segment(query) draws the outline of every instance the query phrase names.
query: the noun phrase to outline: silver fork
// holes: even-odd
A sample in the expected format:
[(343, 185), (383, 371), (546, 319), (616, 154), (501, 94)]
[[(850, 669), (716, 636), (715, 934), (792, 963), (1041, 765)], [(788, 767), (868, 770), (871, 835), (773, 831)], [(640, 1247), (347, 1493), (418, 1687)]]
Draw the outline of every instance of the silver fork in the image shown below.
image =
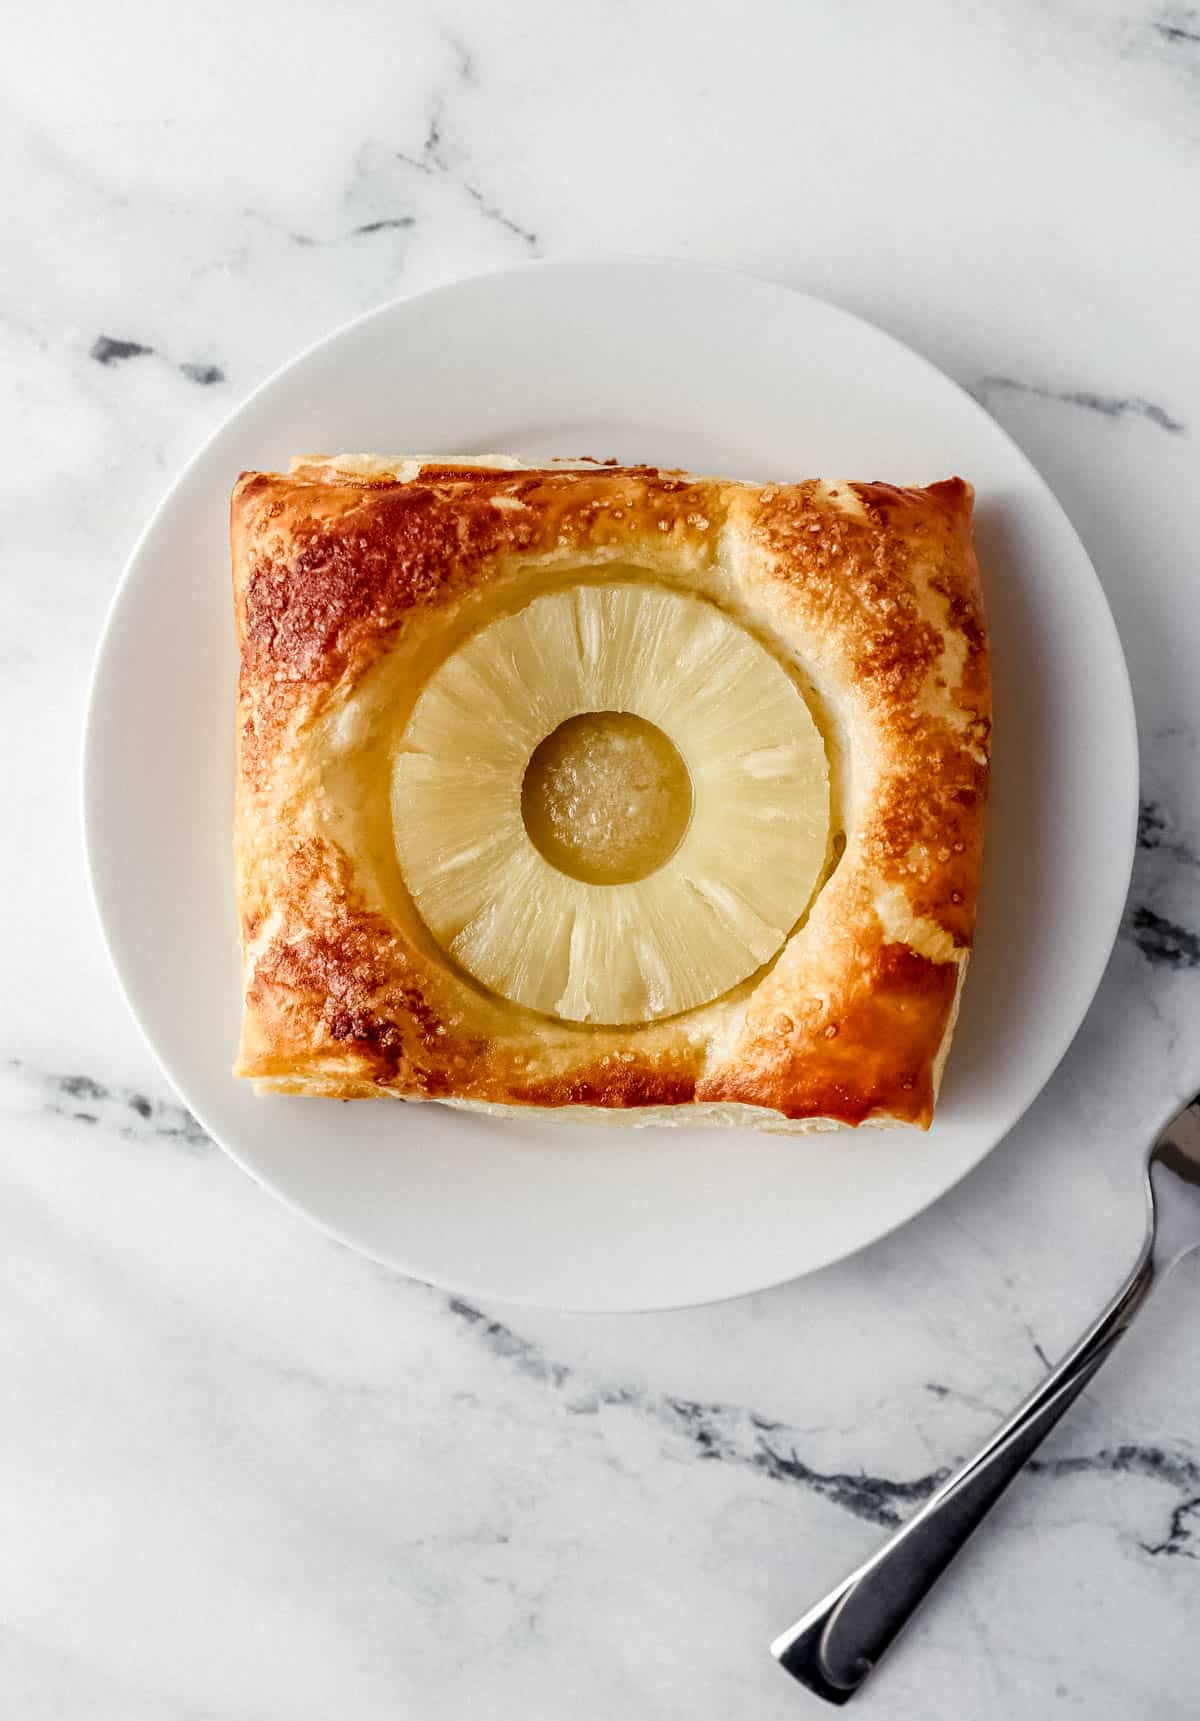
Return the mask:
[(1102, 1315), (1005, 1425), (870, 1559), (771, 1645), (772, 1653), (787, 1671), (818, 1695), (840, 1706), (853, 1697), (959, 1550), (1056, 1423), (1109, 1356), (1152, 1291), (1181, 1258), (1200, 1245), (1200, 1098), (1198, 1094), (1163, 1127), (1150, 1151), (1146, 1168), (1148, 1219), (1146, 1239), (1132, 1273)]

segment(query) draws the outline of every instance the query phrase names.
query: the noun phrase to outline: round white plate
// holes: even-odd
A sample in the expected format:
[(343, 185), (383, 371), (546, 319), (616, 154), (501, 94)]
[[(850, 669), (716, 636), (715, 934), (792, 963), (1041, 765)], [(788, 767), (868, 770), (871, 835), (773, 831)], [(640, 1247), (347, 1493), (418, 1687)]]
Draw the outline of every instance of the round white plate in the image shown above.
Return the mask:
[[(202, 1123), (252, 1175), (342, 1240), (411, 1274), (477, 1296), (577, 1309), (632, 1310), (696, 1303), (760, 1289), (846, 1256), (918, 1212), (973, 1167), (1027, 1108), (1066, 1050), (1097, 986), (1117, 928), (1132, 862), (1137, 780), (1135, 726), (1127, 673), (1110, 613), (1086, 553), (1044, 481), (978, 405), (928, 363), (880, 331), (831, 306), (757, 279), (677, 262), (616, 258), (535, 264), (387, 304), (303, 354), (258, 390), (189, 464), (151, 522), (120, 585), (98, 655), (85, 745), (85, 825), (96, 903), (128, 1001), (171, 1080)], [(230, 1075), (241, 1006), (230, 856), (235, 655), (228, 578), (227, 499), (240, 468), (285, 469), (292, 453), (316, 450), (596, 455), (770, 481), (820, 474), (921, 484), (958, 472), (974, 480), (996, 675), (995, 767), (977, 948), (935, 1127), (927, 1137), (875, 1131), (786, 1139), (722, 1130), (615, 1130), (490, 1120), (441, 1107), (260, 1098)]]

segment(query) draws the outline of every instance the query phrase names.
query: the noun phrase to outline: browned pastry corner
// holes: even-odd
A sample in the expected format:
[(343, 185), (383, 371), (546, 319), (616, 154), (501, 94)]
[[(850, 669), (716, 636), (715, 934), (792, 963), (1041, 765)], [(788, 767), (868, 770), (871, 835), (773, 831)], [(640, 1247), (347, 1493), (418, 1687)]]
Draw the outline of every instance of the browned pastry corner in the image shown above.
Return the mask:
[[(873, 1123), (929, 1126), (968, 961), (981, 862), (990, 726), (989, 652), (971, 530), (972, 488), (957, 477), (921, 490), (843, 481), (757, 486), (643, 468), (519, 468), (515, 463), (349, 457), (300, 459), (291, 474), (243, 473), (232, 495), (232, 565), (240, 664), (235, 848), (246, 1001), (236, 1071), (264, 1091), (349, 1098), (385, 1095), (630, 1122), (718, 1122), (790, 1130)], [(825, 742), (831, 797), (829, 858), (819, 889), (775, 956), (729, 992), (692, 1010), (628, 1026), (576, 1021), (529, 1009), (481, 985), (437, 942), (413, 904), (392, 838), (388, 772), (397, 740), (431, 674), (491, 619), (574, 582), (632, 577), (706, 600), (760, 641), (801, 688)]]

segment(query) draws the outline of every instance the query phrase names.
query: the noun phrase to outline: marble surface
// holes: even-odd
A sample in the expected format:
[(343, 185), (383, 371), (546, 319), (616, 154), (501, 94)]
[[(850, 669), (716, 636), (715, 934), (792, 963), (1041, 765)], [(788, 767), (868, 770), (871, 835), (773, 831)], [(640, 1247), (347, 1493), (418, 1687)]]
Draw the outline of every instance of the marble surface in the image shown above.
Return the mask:
[[(1198, 591), (1200, 11), (1188, 4), (943, 0), (776, 5), (374, 3), (43, 4), (10, 15), (0, 76), (8, 266), (0, 275), (5, 626), (0, 636), (5, 984), (0, 995), (0, 1709), (25, 1721), (325, 1721), (330, 1716), (766, 1719), (820, 1712), (766, 1657), (766, 1641), (882, 1537), (1035, 1381), (1125, 1269), (1140, 1227), (1136, 1158), (1150, 1124), (1200, 1077), (1200, 610)], [(1126, 641), (1142, 726), (1145, 808), (1126, 925), (1095, 1007), (1053, 1083), (1008, 1140), (967, 1182), (902, 1233), (815, 1278), (739, 1303), (673, 1315), (592, 1319), (469, 1306), (378, 1269), (309, 1231), (239, 1173), (180, 1110), (124, 1013), (87, 902), (77, 827), (76, 764), (90, 653), (125, 555), (173, 472), (224, 414), (294, 349), (393, 293), (512, 259), (590, 249), (642, 250), (729, 262), (828, 295), (908, 340), (978, 394), (1053, 483), (1092, 553)], [(959, 1564), (858, 1706), (893, 1721), (1194, 1719), (1200, 1685), (1200, 1272), (1185, 1266)]]

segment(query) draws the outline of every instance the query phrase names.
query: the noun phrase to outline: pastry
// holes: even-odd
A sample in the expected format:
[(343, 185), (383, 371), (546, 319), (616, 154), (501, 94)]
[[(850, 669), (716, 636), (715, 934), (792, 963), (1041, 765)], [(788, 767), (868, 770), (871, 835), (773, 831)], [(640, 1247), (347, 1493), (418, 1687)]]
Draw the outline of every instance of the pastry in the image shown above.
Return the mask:
[(632, 1123), (720, 1122), (784, 1130), (930, 1122), (967, 967), (981, 858), (990, 725), (989, 657), (971, 535), (971, 488), (958, 478), (918, 490), (838, 481), (759, 486), (644, 468), (557, 465), (533, 470), (505, 458), (301, 458), (289, 474), (243, 473), (234, 491), (231, 536), (240, 660), (235, 856), (243, 948), (244, 1016), (236, 1070), (264, 1092), (405, 1099)]

